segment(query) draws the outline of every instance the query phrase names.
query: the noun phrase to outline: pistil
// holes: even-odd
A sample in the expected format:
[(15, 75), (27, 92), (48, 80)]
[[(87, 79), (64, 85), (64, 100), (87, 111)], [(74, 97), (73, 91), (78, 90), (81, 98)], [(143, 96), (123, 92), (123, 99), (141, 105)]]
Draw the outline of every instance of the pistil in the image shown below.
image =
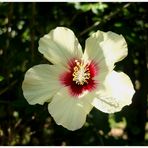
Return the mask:
[(77, 85), (82, 85), (87, 84), (89, 79), (90, 79), (90, 73), (89, 69), (88, 64), (84, 64), (83, 62), (84, 61), (80, 62), (77, 60), (75, 60), (76, 65), (73, 69), (73, 71), (74, 71), (72, 75), (73, 75), (73, 82), (74, 80)]

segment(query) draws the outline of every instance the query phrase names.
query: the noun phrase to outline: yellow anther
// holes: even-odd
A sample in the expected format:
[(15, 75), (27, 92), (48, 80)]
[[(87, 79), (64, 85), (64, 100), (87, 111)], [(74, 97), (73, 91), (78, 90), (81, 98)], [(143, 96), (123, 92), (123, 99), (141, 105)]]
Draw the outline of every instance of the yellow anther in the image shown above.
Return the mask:
[(88, 81), (90, 78), (90, 72), (87, 64), (86, 66), (82, 61), (80, 64), (80, 62), (76, 60), (76, 62), (75, 60), (76, 65), (73, 70), (74, 70), (73, 75), (72, 73), (73, 77), (73, 82), (74, 80), (76, 84), (81, 85), (85, 85), (83, 84), (88, 83)]

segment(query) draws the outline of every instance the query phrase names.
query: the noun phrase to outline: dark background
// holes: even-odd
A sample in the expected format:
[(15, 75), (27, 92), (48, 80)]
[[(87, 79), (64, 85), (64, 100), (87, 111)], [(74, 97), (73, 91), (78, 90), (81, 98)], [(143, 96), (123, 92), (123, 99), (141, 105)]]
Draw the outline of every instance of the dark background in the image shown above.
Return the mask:
[[(146, 18), (148, 18), (148, 3), (125, 3), (121, 2), (99, 3), (53, 3), (24, 3), (0, 3), (0, 145), (148, 145), (148, 123), (147, 119), (148, 79), (148, 23)], [(128, 56), (122, 61), (117, 63), (116, 70), (120, 70), (129, 75), (134, 85), (136, 92), (133, 98), (133, 103), (129, 106), (124, 107), (121, 112), (109, 115), (95, 109), (94, 108), (88, 116), (86, 124), (79, 130), (72, 132), (60, 126), (56, 125), (47, 110), (47, 104), (43, 105), (29, 105), (26, 101), (23, 96), (21, 87), (25, 72), (31, 67), (35, 65), (48, 62), (38, 51), (38, 42), (41, 37), (57, 26), (64, 26), (73, 30), (84, 48), (85, 41), (89, 35), (89, 34), (98, 30), (115, 32), (124, 36), (127, 42), (129, 51)]]

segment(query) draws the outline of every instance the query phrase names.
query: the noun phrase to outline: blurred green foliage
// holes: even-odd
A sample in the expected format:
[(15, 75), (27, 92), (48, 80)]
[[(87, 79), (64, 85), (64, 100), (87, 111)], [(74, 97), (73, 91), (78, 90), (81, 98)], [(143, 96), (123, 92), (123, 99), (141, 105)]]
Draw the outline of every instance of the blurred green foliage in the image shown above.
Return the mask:
[[(56, 3), (16, 3), (0, 3), (0, 145), (148, 145), (147, 99), (148, 89), (147, 85), (148, 81), (148, 24), (147, 20), (148, 16), (148, 3), (125, 3), (121, 2), (103, 3), (82, 3), (78, 2)], [(122, 61), (116, 64), (116, 70), (121, 70), (128, 74), (132, 80), (136, 90), (136, 93), (133, 98), (133, 102), (129, 107), (124, 107), (122, 111), (112, 115), (105, 114), (99, 111), (94, 108), (88, 116), (84, 127), (79, 130), (72, 132), (67, 130), (60, 126), (56, 125), (47, 110), (47, 103), (43, 106), (39, 105), (32, 106), (27, 103), (23, 96), (21, 87), (25, 72), (34, 65), (48, 62), (38, 51), (38, 42), (41, 37), (57, 26), (65, 26), (73, 30), (78, 38), (82, 46), (84, 47), (86, 38), (93, 32), (97, 30), (108, 31), (112, 31), (123, 35), (128, 43), (129, 52), (128, 56)]]

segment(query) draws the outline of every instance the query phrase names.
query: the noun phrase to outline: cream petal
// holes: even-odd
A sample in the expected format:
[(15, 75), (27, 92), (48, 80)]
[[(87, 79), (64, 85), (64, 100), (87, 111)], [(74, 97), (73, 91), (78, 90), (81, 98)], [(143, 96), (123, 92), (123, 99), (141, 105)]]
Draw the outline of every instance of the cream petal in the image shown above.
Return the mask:
[(41, 52), (48, 60), (54, 64), (63, 64), (73, 58), (81, 58), (82, 54), (82, 51), (81, 46), (78, 41), (73, 32), (69, 29), (65, 27), (57, 27), (49, 32), (49, 34), (47, 34), (40, 39), (39, 42), (39, 52)]
[(107, 59), (105, 53), (104, 55), (104, 50), (100, 47), (100, 43), (104, 41), (104, 37), (102, 32), (101, 31), (97, 31), (97, 32), (92, 34), (86, 41), (85, 49), (83, 57), (84, 61), (92, 61), (97, 64), (96, 65), (98, 70), (98, 75), (96, 75), (94, 79), (100, 84), (101, 84), (103, 80), (104, 81), (105, 78), (108, 73), (113, 70), (114, 66), (114, 63), (113, 62), (109, 62)]
[(97, 31), (97, 32), (92, 34), (86, 41), (86, 43), (84, 55), (84, 59), (88, 59), (96, 61), (99, 63), (101, 62), (105, 67), (110, 69), (110, 66), (112, 70), (113, 64), (121, 60), (127, 56), (127, 45), (125, 40), (123, 36), (121, 35), (119, 35), (110, 31), (108, 32)]
[(118, 73), (118, 72), (113, 71), (107, 76), (105, 81), (104, 82), (104, 87), (100, 88), (100, 90), (96, 92), (96, 96), (92, 103), (94, 106), (95, 107), (103, 112), (110, 113), (112, 113), (120, 111), (124, 106), (129, 105), (131, 104), (133, 95), (134, 95), (135, 91), (133, 87), (133, 85), (130, 79), (125, 73), (121, 72)]
[(69, 95), (67, 87), (66, 87), (62, 89), (56, 94), (51, 102), (50, 104), (49, 102), (48, 108), (49, 112), (54, 119), (57, 124), (60, 125), (61, 125), (66, 128), (73, 131), (78, 129), (82, 127), (84, 124), (85, 123), (87, 114), (89, 113), (93, 106), (90, 103), (90, 96), (85, 95), (80, 97), (81, 98), (76, 98), (72, 96)]
[(110, 31), (106, 33), (103, 33), (104, 37), (104, 41), (100, 43), (100, 47), (104, 50), (105, 56), (106, 54), (108, 59), (110, 62), (114, 61), (112, 62), (116, 62), (120, 61), (126, 57), (128, 53), (127, 44), (123, 36), (121, 35), (119, 35)]
[(97, 32), (92, 34), (86, 41), (85, 45), (84, 58), (84, 59), (89, 60), (89, 59), (92, 60), (99, 62), (102, 60), (106, 59), (105, 58), (104, 54), (101, 48), (100, 49), (100, 44), (103, 40), (103, 35), (101, 31), (97, 31)]
[(58, 90), (59, 90), (61, 86), (58, 79), (59, 79), (59, 75), (63, 70), (65, 68), (61, 67), (63, 66), (59, 67), (47, 64), (40, 64), (42, 65), (37, 65), (31, 68), (26, 72), (24, 80), (22, 84), (23, 93), (25, 97), (29, 104), (43, 104), (46, 102), (50, 101), (51, 97), (56, 94)]

